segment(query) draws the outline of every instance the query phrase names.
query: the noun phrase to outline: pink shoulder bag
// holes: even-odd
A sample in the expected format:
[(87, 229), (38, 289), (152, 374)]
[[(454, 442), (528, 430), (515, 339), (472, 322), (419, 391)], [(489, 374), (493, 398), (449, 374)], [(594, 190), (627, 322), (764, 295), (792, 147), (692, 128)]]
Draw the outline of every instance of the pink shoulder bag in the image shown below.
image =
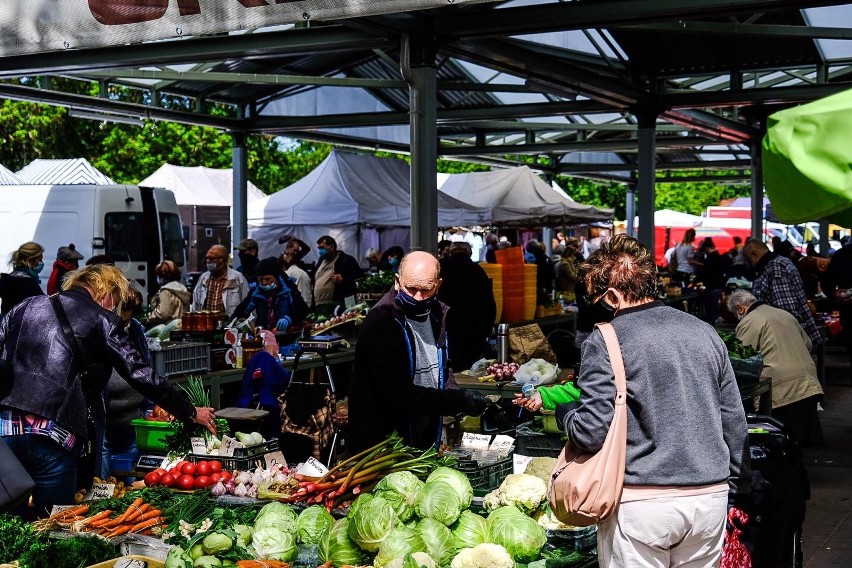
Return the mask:
[(604, 443), (600, 450), (593, 454), (580, 452), (569, 439), (561, 453), (551, 477), (549, 501), (552, 510), (557, 518), (565, 524), (582, 527), (596, 524), (610, 517), (621, 499), (625, 469), (627, 416), (626, 407), (626, 378), (621, 350), (612, 324), (604, 323), (597, 326), (604, 338), (615, 377), (616, 393), (613, 418)]

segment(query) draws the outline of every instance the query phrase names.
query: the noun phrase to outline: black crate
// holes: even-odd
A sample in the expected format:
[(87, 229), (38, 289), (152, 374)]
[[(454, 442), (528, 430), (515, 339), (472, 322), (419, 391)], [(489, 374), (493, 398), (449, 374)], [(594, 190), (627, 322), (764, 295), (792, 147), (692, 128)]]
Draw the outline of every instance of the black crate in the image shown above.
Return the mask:
[(234, 456), (223, 456), (192, 454), (191, 453), (186, 456), (186, 460), (192, 463), (197, 463), (203, 461), (218, 460), (222, 465), (223, 469), (244, 471), (256, 468), (256, 462), (260, 462), (264, 466), (264, 455), (278, 450), (279, 446), (277, 438), (268, 440), (262, 444), (243, 448), (234, 448)]
[(565, 444), (565, 440), (562, 436), (550, 435), (518, 435), (515, 439), (515, 453), (525, 456), (536, 457), (558, 457)]
[(467, 475), (471, 483), (475, 496), (481, 497), (490, 492), (498, 488), (507, 475), (513, 473), (513, 455), (511, 452), (507, 457), (495, 462), (485, 465), (469, 458), (457, 457), (457, 463), (455, 468)]

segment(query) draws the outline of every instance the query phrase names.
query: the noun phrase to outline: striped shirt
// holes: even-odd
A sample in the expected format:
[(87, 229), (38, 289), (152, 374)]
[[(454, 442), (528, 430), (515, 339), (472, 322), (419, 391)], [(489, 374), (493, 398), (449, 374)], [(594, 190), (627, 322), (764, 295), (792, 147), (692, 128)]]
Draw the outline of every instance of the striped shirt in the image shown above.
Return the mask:
[(58, 425), (55, 421), (14, 409), (6, 408), (0, 410), (0, 436), (11, 436), (27, 434), (32, 434), (48, 436), (66, 450), (73, 453), (78, 446), (79, 441), (76, 435)]

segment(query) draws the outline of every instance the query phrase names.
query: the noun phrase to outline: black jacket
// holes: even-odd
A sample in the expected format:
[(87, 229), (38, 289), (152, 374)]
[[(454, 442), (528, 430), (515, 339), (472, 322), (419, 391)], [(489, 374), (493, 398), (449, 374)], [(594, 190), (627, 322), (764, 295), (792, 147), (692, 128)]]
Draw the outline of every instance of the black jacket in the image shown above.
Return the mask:
[(441, 415), (454, 415), (464, 410), (464, 392), (459, 389), (447, 366), (445, 322), (447, 307), (440, 303), (441, 312), (431, 316), (435, 337), (444, 357), (445, 390), (422, 387), (413, 384), (412, 369), (416, 364), (415, 355), (409, 347), (414, 341), (409, 327), (405, 325), (404, 315), (395, 298), (396, 292), (391, 290), (370, 310), (361, 327), (355, 351), (355, 361), (349, 396), (349, 422), (351, 451), (358, 452), (374, 445), (387, 437), (395, 430), (404, 438), (407, 444), (425, 449), (435, 444), (439, 432)]
[[(361, 276), (362, 272), (357, 260), (350, 255), (338, 250), (334, 261), (334, 273), (339, 274), (343, 277), (341, 282), (334, 284), (333, 300), (336, 302), (343, 302), (346, 297), (355, 295), (356, 291), (356, 280)], [(327, 262), (324, 256), (317, 265), (317, 272), (322, 263)]]
[[(0, 354), (11, 366), (15, 378), (10, 391), (3, 390), (0, 406), (13, 408), (55, 421), (82, 439), (87, 440), (87, 405), (100, 406), (101, 413), (95, 412), (95, 416), (103, 416), (103, 392), (112, 367), (136, 390), (182, 420), (191, 420), (195, 411), (187, 399), (153, 371), (133, 345), (119, 317), (96, 304), (88, 292), (78, 287), (58, 294), (90, 370), (90, 384), (81, 384), (77, 379), (81, 364), (74, 357), (48, 297), (39, 296), (26, 299), (9, 313), (0, 323)], [(100, 366), (100, 373), (91, 369)]]
[(44, 294), (38, 282), (32, 276), (16, 271), (10, 274), (4, 273), (0, 275), (0, 301), (2, 301), (2, 305), (0, 305), (0, 315), (4, 315), (10, 311), (18, 304), (26, 298)]

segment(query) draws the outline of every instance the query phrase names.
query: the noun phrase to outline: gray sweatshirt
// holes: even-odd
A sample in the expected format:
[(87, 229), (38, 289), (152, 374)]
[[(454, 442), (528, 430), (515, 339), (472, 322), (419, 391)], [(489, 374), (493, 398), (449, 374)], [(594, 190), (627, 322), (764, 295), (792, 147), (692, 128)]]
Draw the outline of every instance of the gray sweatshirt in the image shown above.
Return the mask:
[[(658, 302), (651, 302), (637, 307), (621, 310), (612, 322), (621, 346), (627, 378), (627, 441), (625, 485), (672, 486), (698, 486), (728, 481), (734, 493), (748, 493), (751, 478), (747, 427), (744, 410), (724, 343), (712, 327), (691, 315)], [(569, 438), (582, 450), (594, 452), (602, 446), (613, 415), (615, 392), (614, 376), (602, 334), (596, 329), (583, 344), (580, 374), (577, 384), (581, 391), (580, 406), (566, 415), (564, 426)]]

